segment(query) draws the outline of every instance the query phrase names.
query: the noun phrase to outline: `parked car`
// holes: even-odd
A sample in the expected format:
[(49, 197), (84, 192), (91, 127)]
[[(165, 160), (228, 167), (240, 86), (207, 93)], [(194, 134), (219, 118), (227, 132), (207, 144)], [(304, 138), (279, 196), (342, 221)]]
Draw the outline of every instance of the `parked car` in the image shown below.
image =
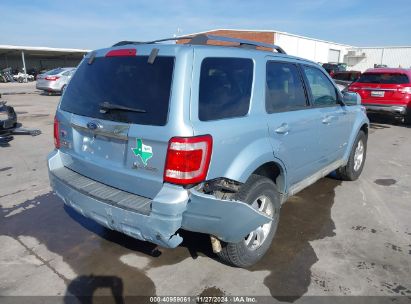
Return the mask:
[(37, 77), (36, 86), (37, 89), (45, 91), (50, 93), (54, 92), (55, 93), (63, 93), (76, 69), (76, 68), (71, 67), (69, 68), (57, 68), (49, 71), (43, 74), (39, 74)]
[(349, 85), (360, 77), (361, 73), (360, 71), (341, 71), (333, 74), (332, 77), (333, 78), (335, 83), (344, 87), (345, 88), (347, 88)]
[[(189, 44), (140, 43), (122, 42), (112, 47), (91, 52), (83, 59), (65, 92), (57, 109), (54, 124), (55, 150), (47, 157), (51, 187), (65, 203), (84, 215), (111, 229), (116, 230), (138, 239), (173, 248), (182, 242), (179, 229), (209, 234), (213, 249), (224, 262), (245, 268), (258, 261), (269, 249), (278, 225), (281, 205), (288, 198), (333, 171), (343, 180), (355, 180), (360, 176), (366, 156), (368, 120), (356, 93), (341, 94), (326, 71), (312, 61), (286, 55), (280, 47), (234, 38), (201, 35), (193, 38)], [(209, 39), (234, 43), (238, 47), (205, 45)], [(275, 49), (278, 53), (252, 49), (260, 46)]]
[(369, 113), (379, 113), (388, 114), (396, 118), (403, 119), (407, 124), (411, 124), (411, 69), (387, 68), (378, 68), (376, 69), (369, 69), (356, 81), (349, 86), (348, 90), (352, 92), (358, 92), (361, 96), (363, 105), (364, 105)]
[(326, 63), (322, 64), (322, 66), (332, 77), (336, 72), (345, 71), (347, 66), (345, 63)]

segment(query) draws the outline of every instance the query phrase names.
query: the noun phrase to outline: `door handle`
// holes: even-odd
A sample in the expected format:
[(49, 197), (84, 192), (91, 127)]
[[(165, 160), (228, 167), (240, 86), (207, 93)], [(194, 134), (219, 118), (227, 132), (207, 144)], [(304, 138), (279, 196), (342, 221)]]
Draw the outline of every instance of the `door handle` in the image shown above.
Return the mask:
[(333, 116), (328, 116), (328, 115), (324, 117), (322, 121), (323, 124), (330, 124), (332, 122), (333, 118)]
[(276, 129), (275, 130), (276, 133), (279, 134), (287, 134), (290, 130), (289, 125), (286, 123), (282, 123), (284, 124), (280, 124), (282, 125)]

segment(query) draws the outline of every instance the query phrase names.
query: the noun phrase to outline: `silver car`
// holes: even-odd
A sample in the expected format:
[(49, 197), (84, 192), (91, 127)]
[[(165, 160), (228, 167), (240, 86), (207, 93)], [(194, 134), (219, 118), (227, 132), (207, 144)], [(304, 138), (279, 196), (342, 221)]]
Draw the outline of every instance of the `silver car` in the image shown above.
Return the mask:
[(59, 93), (63, 93), (67, 85), (70, 80), (76, 69), (77, 68), (70, 67), (68, 68), (57, 68), (40, 75), (38, 75), (36, 84), (36, 88), (50, 93), (54, 92)]

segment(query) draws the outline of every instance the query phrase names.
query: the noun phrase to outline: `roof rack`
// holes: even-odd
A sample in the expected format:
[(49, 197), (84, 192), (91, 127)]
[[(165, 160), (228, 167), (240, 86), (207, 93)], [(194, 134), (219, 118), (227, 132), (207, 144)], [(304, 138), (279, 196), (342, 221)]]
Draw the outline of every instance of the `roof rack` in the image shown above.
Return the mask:
[(278, 53), (285, 54), (287, 53), (279, 46), (273, 44), (269, 44), (260, 42), (229, 37), (212, 35), (200, 34), (201, 35), (189, 36), (183, 36), (163, 39), (145, 42), (122, 41), (113, 45), (113, 47), (125, 45), (130, 44), (153, 44), (161, 42), (170, 41), (175, 41), (189, 39), (189, 44), (200, 45), (206, 45), (209, 40), (219, 41), (221, 42), (238, 43), (240, 47), (251, 49), (255, 49), (258, 47), (262, 47), (271, 49), (276, 50)]

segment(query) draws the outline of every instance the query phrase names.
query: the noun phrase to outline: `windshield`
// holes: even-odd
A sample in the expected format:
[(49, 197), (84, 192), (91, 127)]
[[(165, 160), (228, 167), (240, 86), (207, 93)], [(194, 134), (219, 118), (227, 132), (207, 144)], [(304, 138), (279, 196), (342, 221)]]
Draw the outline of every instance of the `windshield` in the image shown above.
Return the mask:
[[(166, 57), (158, 56), (152, 65), (147, 62), (148, 56), (131, 57), (98, 57), (89, 65), (86, 59), (81, 63), (69, 84), (62, 99), (60, 108), (65, 111), (84, 116), (109, 120), (148, 125), (165, 125), (167, 120), (174, 64), (174, 57)], [(108, 111), (101, 111), (101, 103), (115, 104), (122, 107), (142, 109), (144, 113), (115, 109)]]
[(405, 84), (409, 83), (409, 79), (408, 79), (407, 75), (403, 74), (393, 73), (365, 73), (360, 76), (360, 77), (357, 82), (362, 83), (368, 83), (389, 84)]

